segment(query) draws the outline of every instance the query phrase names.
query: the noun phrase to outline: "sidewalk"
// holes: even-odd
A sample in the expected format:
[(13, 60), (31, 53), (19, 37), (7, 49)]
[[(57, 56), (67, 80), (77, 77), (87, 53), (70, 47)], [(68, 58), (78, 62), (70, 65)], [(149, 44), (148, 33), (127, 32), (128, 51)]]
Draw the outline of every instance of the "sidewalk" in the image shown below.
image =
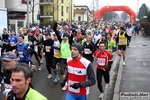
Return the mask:
[[(120, 83), (116, 85), (114, 91), (114, 96), (113, 100), (130, 100), (128, 99), (120, 99), (120, 92), (149, 92), (150, 94), (150, 38), (147, 38), (141, 35), (137, 35), (135, 39), (133, 36), (130, 44), (130, 48), (127, 48), (126, 55), (126, 66), (123, 66), (121, 60), (120, 64), (117, 79), (116, 83)], [(132, 100), (150, 100), (148, 99), (129, 99)]]

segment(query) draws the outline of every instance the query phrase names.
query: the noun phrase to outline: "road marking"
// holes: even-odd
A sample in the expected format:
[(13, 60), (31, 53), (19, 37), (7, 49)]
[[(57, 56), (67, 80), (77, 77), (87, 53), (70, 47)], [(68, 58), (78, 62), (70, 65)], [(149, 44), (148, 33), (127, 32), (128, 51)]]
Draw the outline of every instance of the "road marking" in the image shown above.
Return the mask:
[(143, 66), (145, 67), (145, 62), (143, 62)]

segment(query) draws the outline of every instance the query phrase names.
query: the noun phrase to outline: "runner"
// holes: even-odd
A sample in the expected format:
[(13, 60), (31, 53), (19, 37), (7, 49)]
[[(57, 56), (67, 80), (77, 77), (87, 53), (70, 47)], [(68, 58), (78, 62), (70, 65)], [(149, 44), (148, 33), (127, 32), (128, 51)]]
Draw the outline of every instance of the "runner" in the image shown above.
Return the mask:
[(24, 64), (20, 64), (20, 63), (16, 65), (12, 70), (11, 79), (12, 89), (9, 93), (6, 99), (7, 100), (49, 100), (41, 94), (35, 90), (31, 88), (30, 87), (29, 85), (31, 82), (33, 75), (32, 71), (29, 69), (28, 65)]
[(112, 38), (112, 34), (111, 33), (107, 33), (106, 37), (107, 37), (108, 44), (107, 44), (109, 52), (110, 52), (112, 56), (113, 58), (113, 52), (117, 51), (116, 50), (116, 43)]
[(118, 46), (118, 55), (120, 58), (121, 60), (121, 54), (123, 57), (123, 64), (125, 67), (125, 54), (126, 48), (128, 37), (127, 33), (125, 31), (124, 27), (122, 27), (121, 26), (120, 31), (118, 34), (116, 42), (117, 42)]
[[(62, 57), (60, 67), (61, 65), (61, 75), (63, 80), (65, 77), (65, 70), (67, 67), (67, 58), (71, 57), (70, 45), (71, 47), (73, 40), (73, 36), (71, 33), (71, 37), (68, 33), (64, 33), (63, 35), (63, 39), (62, 40), (59, 32), (58, 30), (57, 32), (57, 23), (55, 23), (54, 28), (54, 30), (61, 45), (61, 48), (60, 49)], [(65, 85), (62, 89), (62, 90), (66, 90), (66, 89)]]
[(94, 52), (96, 49), (94, 43), (92, 41), (92, 37), (91, 36), (87, 36), (86, 39), (86, 41), (83, 45), (83, 49), (84, 49), (83, 53), (83, 57), (89, 60), (89, 62), (90, 60), (92, 64), (93, 60), (93, 56), (92, 56)]
[(71, 53), (72, 57), (67, 59), (67, 61), (68, 69), (67, 74), (65, 78), (61, 84), (60, 84), (62, 88), (63, 86), (64, 88), (66, 81), (68, 85), (67, 86), (67, 91), (66, 100), (87, 100), (87, 94), (89, 94), (89, 86), (91, 86), (95, 84), (96, 83), (95, 81), (95, 77), (92, 65), (89, 60), (86, 59), (81, 56), (81, 54), (83, 50), (82, 45), (78, 43), (77, 44), (73, 44), (71, 48)]
[(105, 42), (102, 41), (101, 43), (100, 41), (99, 48), (98, 50), (93, 53), (95, 54), (93, 54), (97, 61), (96, 60), (97, 64), (97, 68), (96, 72), (97, 80), (98, 84), (97, 82), (98, 88), (101, 93), (99, 97), (101, 99), (103, 99), (104, 93), (102, 85), (102, 76), (103, 76), (106, 83), (105, 89), (106, 88), (107, 90), (110, 79), (109, 71), (112, 63), (112, 57), (109, 51), (105, 50), (106, 46)]

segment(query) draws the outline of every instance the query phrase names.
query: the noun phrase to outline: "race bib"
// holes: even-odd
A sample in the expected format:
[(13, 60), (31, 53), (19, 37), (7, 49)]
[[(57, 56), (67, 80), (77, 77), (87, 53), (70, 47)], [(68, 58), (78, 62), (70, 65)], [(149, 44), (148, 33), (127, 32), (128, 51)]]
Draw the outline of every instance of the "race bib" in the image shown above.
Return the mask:
[(13, 46), (14, 46), (15, 43), (14, 42), (10, 42), (10, 45)]
[(32, 43), (33, 42), (29, 41), (29, 45), (32, 45)]
[(23, 54), (23, 52), (19, 52), (19, 57), (24, 57)]
[(86, 48), (84, 50), (85, 55), (86, 54), (90, 54), (90, 49)]
[(28, 43), (28, 39), (24, 39), (24, 42), (27, 43)]
[(59, 54), (59, 50), (55, 49), (54, 50), (54, 54)]
[(38, 51), (38, 47), (36, 46), (34, 46), (34, 51), (37, 52)]
[(124, 44), (124, 40), (119, 40), (119, 44)]
[(80, 88), (76, 89), (72, 88), (71, 84), (72, 85), (75, 83), (79, 83), (74, 81), (69, 80), (68, 83), (68, 90), (75, 93), (80, 93)]
[(50, 52), (51, 46), (47, 46), (45, 47), (46, 51), (46, 52)]
[(4, 84), (4, 89), (5, 89), (3, 93), (5, 96), (8, 96), (8, 94), (12, 89), (12, 85), (8, 84)]
[(105, 58), (98, 58), (97, 61), (98, 65), (103, 66), (105, 66)]
[(106, 33), (109, 33), (109, 31), (110, 30), (106, 29)]

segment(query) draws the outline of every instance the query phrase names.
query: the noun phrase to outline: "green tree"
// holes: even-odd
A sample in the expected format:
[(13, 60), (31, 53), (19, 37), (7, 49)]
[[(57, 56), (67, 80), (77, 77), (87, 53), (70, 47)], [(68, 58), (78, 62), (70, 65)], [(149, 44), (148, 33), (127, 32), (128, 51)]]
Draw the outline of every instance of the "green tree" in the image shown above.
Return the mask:
[(126, 21), (128, 17), (128, 14), (127, 13), (123, 11), (121, 14), (121, 17), (123, 21)]
[(110, 11), (109, 12), (105, 12), (103, 15), (103, 20), (105, 21), (114, 20), (118, 14), (116, 12)]
[(145, 17), (148, 11), (148, 9), (145, 3), (143, 4), (142, 5), (139, 9), (138, 18), (139, 19), (143, 18), (144, 15)]

